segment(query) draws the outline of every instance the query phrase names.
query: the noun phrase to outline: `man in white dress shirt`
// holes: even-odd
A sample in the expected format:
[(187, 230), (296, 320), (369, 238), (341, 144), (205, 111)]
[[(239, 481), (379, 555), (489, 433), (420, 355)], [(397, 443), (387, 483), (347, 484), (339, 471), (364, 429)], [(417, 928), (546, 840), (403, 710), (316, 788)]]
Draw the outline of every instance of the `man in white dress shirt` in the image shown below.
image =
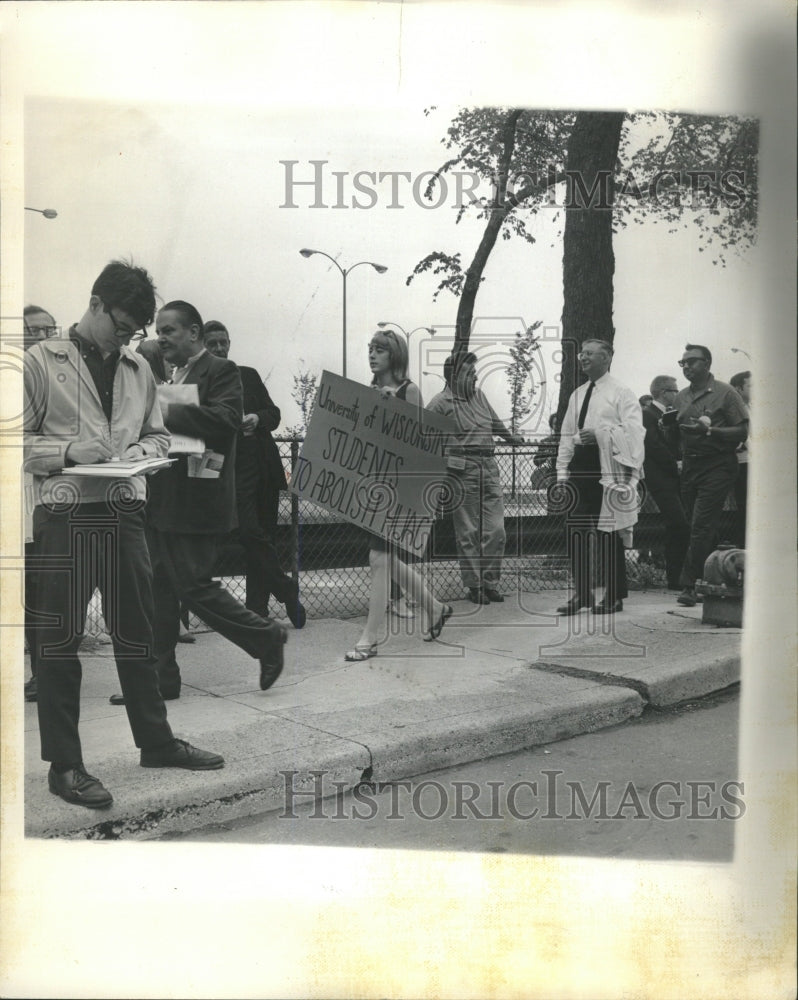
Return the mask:
[[(644, 459), (644, 430), (640, 405), (636, 395), (609, 374), (613, 351), (610, 344), (602, 340), (586, 340), (578, 356), (581, 368), (588, 380), (571, 395), (563, 422), (557, 462), (557, 483), (568, 482), (575, 494), (575, 504), (569, 513), (567, 529), (574, 590), (573, 597), (557, 609), (559, 614), (574, 615), (583, 607), (591, 607), (595, 614), (611, 614), (623, 610), (623, 599), (628, 596), (625, 565), (624, 547), (631, 545), (631, 530), (637, 519), (638, 504), (637, 487)], [(603, 582), (605, 590), (602, 600), (594, 604), (589, 555), (589, 538), (593, 534), (596, 539), (596, 579)]]

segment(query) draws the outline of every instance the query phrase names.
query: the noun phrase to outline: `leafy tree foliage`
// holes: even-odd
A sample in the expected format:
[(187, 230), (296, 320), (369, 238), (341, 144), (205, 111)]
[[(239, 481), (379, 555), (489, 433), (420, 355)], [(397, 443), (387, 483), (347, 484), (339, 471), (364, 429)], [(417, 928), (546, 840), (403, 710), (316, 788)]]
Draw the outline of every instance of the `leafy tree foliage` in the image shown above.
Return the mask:
[[(293, 388), (291, 394), (300, 411), (301, 417), (300, 422), (285, 429), (288, 437), (304, 437), (311, 417), (317, 391), (318, 376), (309, 372), (305, 367), (300, 367), (299, 371), (293, 376)], [(304, 366), (304, 359), (299, 358), (300, 366)]]
[[(482, 179), (479, 196), (465, 192), (455, 220), (459, 223), (466, 215), (485, 221), (484, 233), (467, 268), (463, 266), (462, 251), (435, 250), (418, 263), (406, 282), (428, 273), (439, 279), (432, 298), (447, 290), (459, 298), (454, 350), (467, 350), (476, 298), (490, 254), (499, 238), (519, 237), (529, 244), (536, 242), (529, 228), (529, 218), (545, 206), (560, 205), (565, 211), (566, 227), (569, 212), (610, 211), (610, 236), (629, 224), (658, 218), (673, 231), (680, 227), (697, 227), (701, 252), (711, 251), (714, 264), (725, 264), (729, 251), (741, 251), (755, 240), (758, 208), (757, 185), (758, 121), (748, 118), (655, 112), (641, 113), (542, 111), (514, 108), (464, 108), (452, 119), (442, 143), (452, 154), (432, 177), (424, 194), (432, 201), (437, 187), (458, 172), (468, 172)], [(577, 125), (615, 133), (620, 120), (620, 136), (610, 160), (601, 165), (574, 161), (572, 134)], [(612, 268), (604, 268), (601, 309), (612, 308)], [(598, 204), (590, 204), (593, 183), (602, 169), (607, 177), (598, 179)], [(577, 290), (573, 281), (565, 280), (565, 300)], [(596, 325), (589, 315), (582, 316), (591, 327)], [(570, 249), (564, 248), (565, 273)], [(563, 366), (571, 364), (566, 351)], [(611, 323), (607, 338), (612, 339)]]

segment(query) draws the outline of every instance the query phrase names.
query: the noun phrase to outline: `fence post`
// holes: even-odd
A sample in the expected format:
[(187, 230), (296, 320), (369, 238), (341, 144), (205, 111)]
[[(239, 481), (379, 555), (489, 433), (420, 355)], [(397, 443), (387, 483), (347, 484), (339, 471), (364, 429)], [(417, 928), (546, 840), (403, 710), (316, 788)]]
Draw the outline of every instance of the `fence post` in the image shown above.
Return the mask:
[[(298, 496), (292, 492), (291, 495), (291, 533), (292, 555), (292, 565), (291, 574), (294, 581), (298, 581), (299, 575), (299, 515)], [(299, 444), (298, 439), (295, 437), (291, 439), (291, 472), (293, 477), (298, 458)]]

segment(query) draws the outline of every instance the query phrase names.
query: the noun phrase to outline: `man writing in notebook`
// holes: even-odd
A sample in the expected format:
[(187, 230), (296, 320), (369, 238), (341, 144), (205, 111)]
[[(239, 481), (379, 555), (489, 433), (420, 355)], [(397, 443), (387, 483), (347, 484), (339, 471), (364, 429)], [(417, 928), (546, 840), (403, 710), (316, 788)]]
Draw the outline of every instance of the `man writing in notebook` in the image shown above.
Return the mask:
[(154, 286), (146, 270), (116, 260), (108, 265), (93, 284), (87, 311), (65, 339), (49, 339), (31, 347), (25, 356), (25, 466), (34, 479), (33, 535), (40, 572), (36, 595), (37, 625), (33, 633), (38, 661), (38, 713), (42, 758), (50, 763), (48, 789), (70, 803), (98, 809), (112, 805), (112, 795), (84, 766), (79, 729), (81, 666), (77, 653), (83, 634), (87, 606), (95, 587), (99, 587), (131, 728), (143, 767), (176, 767), (201, 771), (223, 767), (223, 758), (174, 739), (158, 685), (151, 625), (153, 617), (152, 572), (144, 534), (145, 477), (126, 478), (59, 475), (64, 467), (166, 455), (168, 441), (156, 395), (155, 383), (146, 361), (127, 347), (152, 321), (155, 308)]

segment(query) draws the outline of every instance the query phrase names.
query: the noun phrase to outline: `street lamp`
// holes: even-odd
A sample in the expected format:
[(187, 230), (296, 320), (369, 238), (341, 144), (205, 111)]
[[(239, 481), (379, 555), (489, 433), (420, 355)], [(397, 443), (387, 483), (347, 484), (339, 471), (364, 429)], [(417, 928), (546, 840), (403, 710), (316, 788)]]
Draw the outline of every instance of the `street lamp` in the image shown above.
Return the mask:
[(440, 373), (424, 370), (421, 375), (428, 376), (432, 376), (440, 378), (445, 382), (445, 378)]
[(745, 355), (750, 361), (751, 357), (747, 351), (735, 347), (731, 347), (730, 350), (734, 353), (741, 353)]
[(57, 211), (51, 208), (47, 208), (43, 210), (29, 207), (25, 206), (24, 210), (35, 212), (42, 214), (45, 218), (49, 219), (53, 219), (57, 217)]
[(343, 377), (346, 378), (346, 358), (347, 336), (346, 303), (346, 283), (347, 275), (354, 269), (362, 264), (367, 264), (372, 267), (380, 274), (384, 274), (388, 269), (386, 266), (369, 261), (360, 261), (346, 269), (342, 268), (334, 258), (325, 252), (318, 250), (304, 248), (299, 251), (302, 256), (307, 258), (315, 254), (320, 254), (330, 260), (338, 269), (342, 276), (343, 288), (343, 308), (342, 312), (343, 326)]
[(403, 333), (406, 339), (408, 348), (408, 360), (410, 355), (410, 341), (413, 334), (421, 330), (427, 332), (430, 336), (434, 336), (436, 332), (434, 328), (425, 326), (419, 326), (408, 332), (400, 324), (389, 321), (382, 321), (377, 323), (377, 326), (382, 329), (386, 327), (395, 327)]

